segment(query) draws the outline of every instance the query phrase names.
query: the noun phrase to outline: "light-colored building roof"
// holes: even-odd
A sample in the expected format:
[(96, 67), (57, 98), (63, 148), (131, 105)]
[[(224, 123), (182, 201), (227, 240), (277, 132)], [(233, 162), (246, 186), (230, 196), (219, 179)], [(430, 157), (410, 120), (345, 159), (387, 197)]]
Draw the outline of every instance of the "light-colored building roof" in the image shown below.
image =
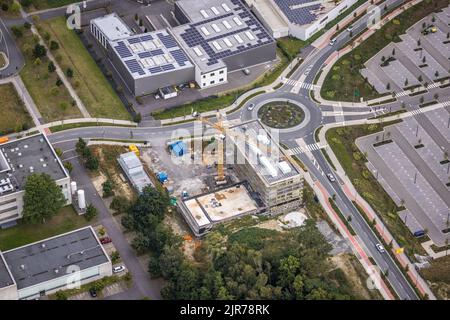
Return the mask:
[(97, 26), (104, 34), (110, 41), (114, 41), (120, 39), (130, 36), (134, 33), (123, 21), (116, 13), (113, 13), (108, 15), (94, 19), (90, 22)]
[(147, 186), (152, 185), (152, 183), (147, 173), (146, 173), (140, 160), (134, 152), (129, 152), (124, 154), (120, 155), (118, 161), (128, 178), (136, 189), (140, 192)]

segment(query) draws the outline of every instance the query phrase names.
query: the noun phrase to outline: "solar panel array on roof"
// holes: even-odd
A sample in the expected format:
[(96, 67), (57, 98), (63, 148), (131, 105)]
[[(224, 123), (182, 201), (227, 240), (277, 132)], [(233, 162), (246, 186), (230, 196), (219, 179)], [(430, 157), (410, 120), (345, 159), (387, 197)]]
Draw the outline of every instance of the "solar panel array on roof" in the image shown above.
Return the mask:
[(140, 75), (145, 75), (145, 71), (143, 70), (141, 66), (135, 59), (133, 59), (125, 61), (125, 63), (132, 73), (137, 73)]
[(163, 69), (159, 66), (155, 67), (154, 67), (147, 69), (152, 73), (158, 73), (163, 71)]
[(152, 53), (150, 52), (143, 52), (138, 54), (139, 58), (143, 59), (148, 58), (152, 56)]
[(167, 64), (169, 65), (164, 65), (160, 67), (165, 71), (167, 71), (175, 69), (176, 68), (172, 65), (174, 64)]
[(139, 38), (143, 41), (148, 41), (153, 40), (153, 36), (148, 34), (146, 35), (144, 35)]
[(122, 59), (123, 58), (127, 58), (132, 56), (132, 54), (123, 41), (121, 41), (117, 43), (117, 47), (116, 45), (115, 48)]
[(320, 4), (316, 4), (301, 6), (311, 2), (317, 2), (314, 0), (274, 0), (277, 5), (289, 20), (290, 22), (301, 25), (306, 25), (311, 23), (316, 19), (316, 15), (311, 12), (318, 9), (322, 6)]
[[(210, 66), (218, 63), (219, 60), (244, 51), (264, 45), (273, 41), (267, 32), (256, 19), (239, 0), (229, 0), (233, 4), (232, 8), (222, 6), (223, 11), (208, 19), (189, 24), (179, 35), (190, 49), (191, 48), (197, 53), (201, 47), (208, 56), (205, 65)], [(228, 37), (234, 37), (238, 43), (245, 43), (239, 35), (241, 33), (246, 33), (248, 40), (252, 42), (244, 46), (231, 47)], [(199, 31), (205, 30), (208, 24), (218, 35), (206, 34)], [(225, 25), (230, 25), (232, 21), (238, 28), (232, 31), (221, 33), (230, 29)], [(218, 23), (212, 23), (218, 20), (222, 20), (226, 29), (221, 29)], [(199, 57), (203, 55), (196, 54)], [(224, 20), (229, 17), (228, 21)]]
[(165, 54), (164, 53), (164, 51), (160, 49), (155, 50), (149, 52), (154, 56), (159, 55)]
[(171, 48), (178, 47), (178, 45), (174, 38), (169, 34), (167, 35), (161, 34), (163, 33), (158, 33), (157, 35), (166, 48)]
[(183, 66), (189, 61), (187, 57), (184, 52), (180, 49), (175, 50), (171, 51), (170, 52), (176, 61), (180, 66)]

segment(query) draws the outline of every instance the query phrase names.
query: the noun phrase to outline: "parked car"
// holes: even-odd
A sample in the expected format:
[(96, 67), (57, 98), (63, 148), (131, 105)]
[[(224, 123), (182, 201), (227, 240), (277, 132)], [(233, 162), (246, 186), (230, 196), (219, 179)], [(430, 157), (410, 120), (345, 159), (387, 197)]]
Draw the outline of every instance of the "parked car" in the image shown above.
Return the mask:
[(154, 98), (157, 100), (161, 98), (159, 94), (157, 92), (155, 95), (154, 93)]
[(334, 39), (331, 39), (329, 45), (332, 46), (335, 44), (337, 39), (336, 38), (332, 38)]
[(347, 27), (347, 31), (349, 32), (353, 31), (353, 27), (354, 29), (353, 25), (349, 25), (351, 26)]
[(380, 253), (384, 253), (385, 251), (384, 247), (379, 243), (378, 243), (375, 245), (377, 249)]
[(89, 293), (92, 298), (93, 298), (97, 297), (97, 293), (95, 289), (94, 288), (90, 288), (92, 289), (89, 289)]
[(243, 70), (243, 73), (246, 75), (250, 75), (251, 74), (250, 70), (246, 68), (246, 69)]
[(104, 238), (100, 238), (100, 242), (103, 244), (107, 244), (112, 242), (111, 238), (109, 237), (102, 237)]
[(253, 103), (252, 103), (248, 106), (248, 110), (251, 111), (255, 108), (255, 104)]
[(125, 268), (122, 264), (121, 266), (114, 267), (113, 269), (113, 273), (117, 274), (118, 273), (122, 272), (126, 269)]
[(328, 173), (327, 176), (330, 182), (335, 182), (336, 180), (334, 176), (330, 173)]

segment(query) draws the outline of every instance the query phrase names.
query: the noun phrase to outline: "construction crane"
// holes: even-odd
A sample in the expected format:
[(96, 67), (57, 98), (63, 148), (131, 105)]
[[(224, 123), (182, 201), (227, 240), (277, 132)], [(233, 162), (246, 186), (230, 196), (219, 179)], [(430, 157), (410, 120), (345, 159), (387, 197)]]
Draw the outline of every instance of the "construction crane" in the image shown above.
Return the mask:
[[(231, 136), (236, 139), (236, 144), (238, 140), (239, 141), (245, 141), (249, 145), (256, 147), (258, 149), (260, 149), (256, 141), (251, 141), (251, 136), (246, 136), (237, 132), (233, 130), (229, 130), (228, 126), (225, 122), (223, 115), (219, 112), (216, 113), (217, 122), (213, 122), (207, 118), (199, 116), (199, 120), (204, 123), (219, 131), (221, 135), (218, 135), (217, 144), (217, 171), (216, 184), (222, 184), (226, 183), (226, 179), (224, 171), (224, 143), (226, 136)], [(268, 145), (264, 145), (266, 154), (271, 152), (271, 147)]]

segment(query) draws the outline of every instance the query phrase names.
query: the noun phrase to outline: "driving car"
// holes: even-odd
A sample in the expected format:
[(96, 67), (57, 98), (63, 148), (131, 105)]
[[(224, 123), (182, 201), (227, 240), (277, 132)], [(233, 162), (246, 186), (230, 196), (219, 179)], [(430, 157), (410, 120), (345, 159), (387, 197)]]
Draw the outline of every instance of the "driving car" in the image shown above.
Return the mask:
[(329, 45), (332, 46), (336, 43), (336, 38), (332, 38), (334, 39), (331, 39)]
[(353, 25), (352, 25), (348, 27), (347, 28), (348, 33), (349, 32), (353, 31)]
[(379, 243), (378, 243), (375, 245), (377, 249), (380, 253), (384, 253), (385, 251), (384, 247)]
[(256, 104), (252, 103), (248, 106), (248, 110), (251, 111), (254, 109), (255, 105)]
[(332, 174), (330, 173), (328, 173), (327, 176), (330, 182), (335, 182), (336, 180)]

